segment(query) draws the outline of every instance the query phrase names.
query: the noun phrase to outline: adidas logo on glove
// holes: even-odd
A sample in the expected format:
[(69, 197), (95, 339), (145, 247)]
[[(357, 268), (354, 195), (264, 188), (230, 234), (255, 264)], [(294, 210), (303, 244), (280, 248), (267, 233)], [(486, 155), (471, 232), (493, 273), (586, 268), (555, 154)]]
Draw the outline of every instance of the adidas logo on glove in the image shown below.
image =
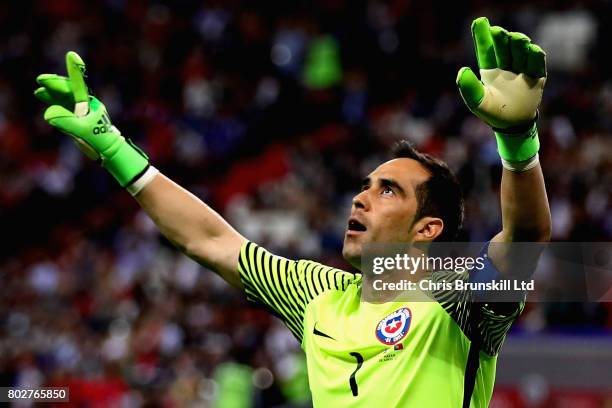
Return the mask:
[(93, 128), (93, 134), (98, 135), (96, 134), (101, 134), (106, 133), (110, 131), (112, 126), (109, 118), (107, 114), (103, 114), (100, 120), (98, 120), (97, 125), (101, 125)]

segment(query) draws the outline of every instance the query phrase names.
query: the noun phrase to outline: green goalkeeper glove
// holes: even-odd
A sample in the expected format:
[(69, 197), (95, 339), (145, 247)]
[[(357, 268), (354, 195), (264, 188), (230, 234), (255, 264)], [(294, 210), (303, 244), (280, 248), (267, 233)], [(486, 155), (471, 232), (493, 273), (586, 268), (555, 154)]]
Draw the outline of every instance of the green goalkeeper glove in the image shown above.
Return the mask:
[(514, 170), (526, 170), (525, 165), (536, 161), (539, 148), (539, 143), (536, 125), (537, 109), (541, 101), (546, 75), (545, 52), (538, 46), (532, 43), (528, 37), (521, 33), (509, 32), (500, 27), (490, 27), (487, 18), (481, 17), (473, 21), (471, 28), (481, 79), (480, 81), (469, 67), (460, 68), (456, 81), (461, 95), (468, 108), (477, 116), (494, 129), (498, 146), (498, 150), (505, 167)]
[(111, 122), (105, 107), (98, 99), (88, 94), (84, 79), (85, 66), (80, 57), (74, 52), (69, 52), (66, 56), (67, 69), (69, 77), (52, 74), (42, 74), (37, 77), (37, 83), (42, 86), (33, 93), (38, 99), (50, 105), (44, 113), (44, 118), (49, 124), (72, 137), (83, 152), (91, 159), (100, 160), (103, 166), (112, 174), (122, 187), (129, 187), (150, 168), (147, 155), (129, 140), (123, 137), (120, 132)]

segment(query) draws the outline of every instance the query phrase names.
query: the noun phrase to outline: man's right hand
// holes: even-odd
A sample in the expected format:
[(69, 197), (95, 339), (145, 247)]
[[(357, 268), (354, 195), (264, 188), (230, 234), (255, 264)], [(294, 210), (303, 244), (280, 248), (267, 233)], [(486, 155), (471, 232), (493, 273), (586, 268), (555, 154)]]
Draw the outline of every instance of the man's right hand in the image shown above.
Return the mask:
[[(112, 125), (105, 106), (96, 98), (87, 94), (87, 89), (84, 84), (83, 71), (70, 70), (69, 56), (76, 56), (81, 61), (79, 56), (72, 52), (67, 54), (67, 63), (71, 78), (53, 74), (43, 74), (37, 77), (37, 83), (42, 86), (33, 93), (38, 99), (50, 105), (45, 112), (44, 117), (49, 124), (72, 137), (83, 152), (92, 159), (100, 159), (102, 164), (117, 180), (122, 187), (127, 187), (132, 183), (149, 168), (148, 158), (145, 153), (136, 146), (128, 139), (124, 138), (116, 127)], [(88, 100), (88, 109), (83, 109), (84, 98)], [(87, 113), (83, 116), (77, 116), (78, 111)]]
[(84, 63), (76, 53), (69, 52), (66, 57), (68, 77), (52, 74), (42, 74), (36, 79), (40, 87), (34, 93), (38, 99), (49, 105), (44, 115), (49, 124), (72, 137), (86, 154), (93, 159), (100, 159), (102, 164), (135, 198), (142, 208), (157, 225), (161, 233), (187, 255), (218, 274), (235, 287), (242, 288), (238, 267), (239, 254), (245, 239), (237, 232), (218, 214), (195, 196), (157, 171), (154, 167), (149, 165), (146, 155), (121, 134), (111, 123), (104, 105), (97, 99), (89, 94), (84, 79)]

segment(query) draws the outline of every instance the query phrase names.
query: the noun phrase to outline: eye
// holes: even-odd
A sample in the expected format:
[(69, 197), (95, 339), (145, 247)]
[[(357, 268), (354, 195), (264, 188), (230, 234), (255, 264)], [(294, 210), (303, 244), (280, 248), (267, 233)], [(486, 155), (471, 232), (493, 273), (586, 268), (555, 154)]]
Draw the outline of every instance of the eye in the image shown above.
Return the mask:
[(382, 189), (381, 194), (384, 195), (390, 195), (394, 194), (394, 193), (393, 189), (389, 186), (384, 186)]
[(369, 185), (365, 184), (361, 186), (361, 190), (359, 191), (364, 191), (368, 189), (369, 187)]

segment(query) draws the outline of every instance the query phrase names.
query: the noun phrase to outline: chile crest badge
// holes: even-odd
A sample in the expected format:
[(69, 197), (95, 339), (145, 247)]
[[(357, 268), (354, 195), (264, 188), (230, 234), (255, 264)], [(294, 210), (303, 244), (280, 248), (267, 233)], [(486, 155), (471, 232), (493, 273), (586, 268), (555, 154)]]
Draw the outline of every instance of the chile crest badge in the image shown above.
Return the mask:
[(393, 312), (382, 319), (378, 324), (376, 328), (376, 338), (382, 343), (386, 345), (394, 345), (403, 339), (408, 332), (412, 317), (410, 309), (404, 307)]

